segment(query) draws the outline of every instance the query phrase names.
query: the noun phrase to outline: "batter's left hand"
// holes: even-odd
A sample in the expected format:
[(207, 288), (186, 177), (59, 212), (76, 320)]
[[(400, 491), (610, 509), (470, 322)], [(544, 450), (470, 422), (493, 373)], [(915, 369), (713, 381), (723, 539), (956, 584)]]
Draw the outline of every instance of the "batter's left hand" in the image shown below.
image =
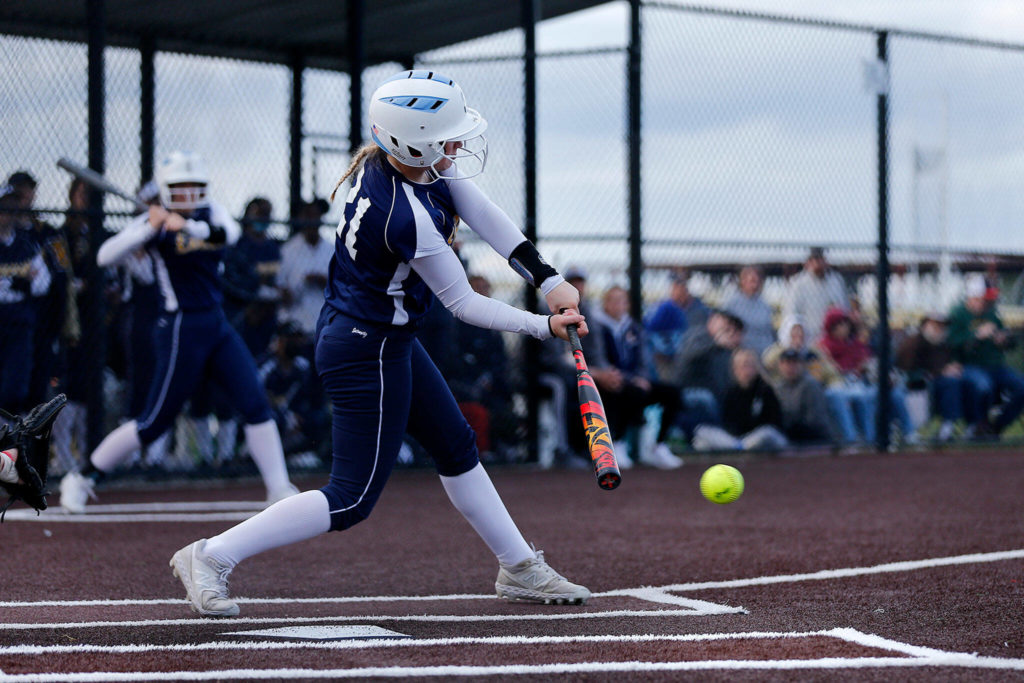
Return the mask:
[(580, 298), (579, 291), (572, 285), (567, 282), (563, 282), (558, 285), (544, 297), (552, 313), (557, 313), (565, 309), (578, 310)]

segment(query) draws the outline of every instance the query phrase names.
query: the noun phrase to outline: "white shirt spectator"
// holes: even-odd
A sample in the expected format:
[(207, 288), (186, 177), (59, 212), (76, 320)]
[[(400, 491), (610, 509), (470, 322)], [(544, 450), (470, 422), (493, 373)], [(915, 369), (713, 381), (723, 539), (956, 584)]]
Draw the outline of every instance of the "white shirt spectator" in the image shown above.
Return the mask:
[(850, 310), (849, 300), (842, 277), (836, 271), (828, 270), (820, 277), (805, 268), (792, 281), (783, 309), (783, 316), (798, 315), (804, 322), (806, 337), (811, 343), (815, 342), (821, 337), (824, 319), (827, 310), (835, 306), (847, 312)]
[(290, 297), (286, 296), (287, 305), (282, 305), (279, 312), (280, 323), (292, 322), (304, 332), (311, 335), (315, 332), (315, 325), (324, 301), (323, 285), (317, 286), (309, 276), (321, 275), (326, 280), (330, 261), (334, 252), (334, 245), (320, 237), (315, 245), (309, 243), (301, 232), (289, 239), (281, 248), (281, 265), (277, 280), (278, 286), (290, 293)]

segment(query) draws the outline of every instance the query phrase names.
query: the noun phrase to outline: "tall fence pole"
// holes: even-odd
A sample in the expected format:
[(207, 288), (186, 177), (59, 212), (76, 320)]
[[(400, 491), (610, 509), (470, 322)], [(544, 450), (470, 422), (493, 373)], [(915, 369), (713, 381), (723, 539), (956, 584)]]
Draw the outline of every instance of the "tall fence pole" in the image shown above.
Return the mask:
[[(524, 231), (526, 238), (537, 243), (537, 176), (536, 141), (536, 25), (539, 14), (538, 0), (521, 0), (521, 23), (524, 34), (523, 74), (524, 82), (523, 128), (524, 134)], [(540, 363), (540, 344), (531, 338), (524, 346), (525, 366), (530, 369), (527, 373), (527, 427), (528, 461), (537, 458), (539, 447), (539, 379), (537, 369)], [(536, 288), (527, 286), (525, 297), (526, 310), (538, 311), (538, 300)]]
[(642, 214), (641, 149), (642, 59), (641, 0), (630, 0), (630, 40), (628, 48), (627, 84), (628, 92), (628, 131), (629, 217), (629, 263), (628, 268), (631, 309), (633, 317), (641, 319), (643, 314), (642, 279), (642, 233), (641, 218)]
[(302, 201), (302, 175), (303, 113), (305, 58), (301, 52), (295, 51), (291, 56), (290, 64), (291, 74), (291, 93), (289, 119), (290, 169), (289, 173), (290, 217), (294, 218), (297, 213)]
[(365, 29), (365, 5), (364, 0), (349, 0), (347, 4), (348, 8), (347, 22), (348, 56), (350, 80), (350, 152), (354, 154), (362, 144), (364, 134), (363, 125), (362, 101), (363, 97), (362, 77), (366, 64)]
[[(87, 289), (83, 309), (82, 342), (85, 358), (91, 359), (86, 368), (87, 439), (90, 452), (99, 444), (105, 433), (104, 378), (103, 369), (106, 363), (106, 353), (104, 315), (104, 288), (100, 282), (101, 272), (94, 259), (87, 259), (86, 280), (91, 285)], [(98, 173), (105, 172), (105, 90), (104, 55), (106, 44), (106, 13), (104, 0), (86, 0), (88, 38), (87, 95), (88, 160), (90, 168)], [(91, 253), (96, 253), (105, 236), (104, 224), (103, 195), (96, 189), (90, 191), (88, 216)]]
[(878, 230), (878, 262), (877, 267), (879, 332), (878, 345), (878, 395), (876, 419), (876, 444), (880, 451), (887, 451), (890, 441), (889, 426), (891, 422), (891, 384), (890, 375), (891, 363), (888, 288), (889, 275), (888, 194), (888, 101), (889, 73), (887, 52), (888, 32), (877, 31), (877, 58), (883, 68), (883, 79), (877, 95)]

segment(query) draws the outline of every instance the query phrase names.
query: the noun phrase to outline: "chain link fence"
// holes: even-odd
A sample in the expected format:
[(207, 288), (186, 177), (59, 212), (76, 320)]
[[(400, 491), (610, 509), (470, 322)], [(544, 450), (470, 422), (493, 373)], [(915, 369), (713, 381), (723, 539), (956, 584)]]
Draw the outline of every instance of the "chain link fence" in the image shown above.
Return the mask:
[[(1009, 237), (1024, 212), (1024, 132), (1015, 113), (1022, 107), (1024, 47), (889, 31), (887, 69), (879, 69), (876, 29), (702, 8), (668, 2), (641, 3), (641, 81), (630, 84), (628, 46), (615, 43), (537, 53), (537, 240), (541, 250), (559, 270), (583, 272), (592, 313), (610, 288), (630, 285), (630, 206), (641, 202), (640, 320), (649, 319), (688, 273), (688, 291), (714, 308), (727, 307), (739, 290), (739, 269), (759, 265), (774, 335), (792, 299), (792, 284), (812, 247), (822, 246), (877, 344), (879, 291), (878, 91), (888, 93), (888, 224), (893, 272), (887, 288), (894, 353), (926, 311), (948, 311), (964, 297), (965, 272), (981, 272), (1000, 293), (998, 311), (1011, 329), (1024, 324), (1024, 250)], [(329, 247), (344, 204), (292, 206), (290, 109), (293, 71), (286, 66), (158, 51), (153, 56), (155, 89), (153, 120), (155, 159), (179, 148), (201, 151), (210, 170), (210, 194), (246, 225), (245, 249), (225, 267), (228, 313), (246, 341), (268, 386), (293, 467), (324, 468), (329, 454), (326, 400), (311, 387), (300, 410), (290, 408), (286, 397), (294, 382), (316, 381), (290, 374), (290, 360), (309, 353), (310, 302), (327, 267), (318, 261), (315, 232)], [(84, 44), (0, 36), (0, 61), (8, 77), (0, 84), (1, 176), (26, 170), (37, 183), (32, 215), (56, 228), (83, 214), (71, 212), (70, 177), (54, 165), (59, 157), (87, 160), (87, 56)], [(45, 381), (31, 396), (64, 389), (76, 399), (59, 446), (57, 470), (80, 466), (89, 450), (82, 424), (84, 393), (74, 387), (77, 365), (105, 365), (106, 428), (138, 412), (151, 383), (140, 364), (152, 319), (140, 313), (154, 274), (108, 270), (89, 283), (71, 268), (67, 285), (71, 304), (92, 286), (103, 288), (103, 317), (77, 321), (108, 330), (105, 357), (86, 357), (64, 330), (44, 343), (55, 352), (35, 365)], [(414, 56), (412, 64), (376, 63), (362, 72), (363, 111), (376, 84), (401, 68), (433, 68), (458, 81), (489, 122), (489, 162), (480, 187), (520, 225), (526, 224), (524, 30), (516, 29)], [(298, 189), (304, 202), (328, 197), (349, 162), (350, 76), (341, 72), (303, 68)], [(238, 414), (203, 388), (159, 446), (137, 459), (138, 466), (214, 473), (245, 468)], [(106, 49), (106, 177), (133, 192), (150, 180), (143, 156), (143, 54), (133, 48)], [(522, 461), (538, 456), (529, 443), (522, 340), (505, 335), (508, 385), (490, 393), (506, 405), (485, 451), (495, 459)], [(549, 375), (542, 384), (541, 462), (578, 447), (565, 434), (574, 430), (573, 385), (555, 386), (565, 378), (564, 353), (550, 365), (524, 369)], [(523, 284), (470, 229), (457, 242), (469, 274), (485, 277), (491, 295), (515, 305), (526, 305)], [(629, 92), (641, 87), (641, 194), (630, 198)], [(438, 347), (438, 364), (464, 381), (459, 364), (482, 373), (479, 350)], [(108, 195), (105, 228), (112, 234), (125, 226), (133, 207)], [(913, 429), (927, 438), (941, 425), (931, 406), (914, 405)], [(94, 247), (65, 227), (71, 264), (94, 257)], [(30, 345), (5, 349), (5, 373), (33, 353)], [(692, 429), (676, 431), (673, 449), (692, 448)], [(602, 9), (623, 18), (623, 2)], [(317, 221), (321, 230), (303, 231), (303, 221)], [(558, 19), (569, 33), (575, 18)], [(546, 346), (541, 358), (560, 354)]]

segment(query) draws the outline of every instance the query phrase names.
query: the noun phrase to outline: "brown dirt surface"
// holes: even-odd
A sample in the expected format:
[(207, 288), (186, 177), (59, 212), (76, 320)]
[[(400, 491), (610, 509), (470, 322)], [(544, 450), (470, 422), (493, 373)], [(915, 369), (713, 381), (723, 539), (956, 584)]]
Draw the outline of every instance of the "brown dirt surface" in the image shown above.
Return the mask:
[[(585, 607), (508, 603), (492, 597), (497, 566), (489, 551), (449, 503), (435, 475), (425, 471), (396, 471), (372, 517), (357, 527), (249, 558), (230, 577), (243, 613), (234, 620), (201, 619), (188, 610), (183, 590), (166, 565), (175, 550), (198, 538), (214, 535), (248, 513), (203, 507), (210, 501), (257, 501), (263, 493), (253, 480), (208, 486), (122, 486), (100, 489), (98, 505), (79, 518), (53, 509), (34, 519), (17, 507), (0, 528), (0, 574), (6, 579), (0, 599), (0, 682), (8, 675), (137, 672), (200, 672), (200, 678), (267, 676), (294, 681), (332, 676), (500, 679), (516, 673), (515, 680), (729, 680), (975, 681), (1024, 680), (1024, 457), (1008, 450), (791, 458), (748, 457), (692, 458), (679, 471), (625, 470), (621, 488), (603, 492), (589, 472), (490, 468), (490, 474), (517, 524), (557, 570), (596, 593)], [(377, 625), (412, 637), (401, 641), (293, 640), (245, 633), (284, 626)], [(747, 481), (744, 495), (733, 505), (714, 505), (700, 497), (698, 477), (717, 460), (738, 466)], [(124, 505), (121, 521), (98, 522), (110, 505)], [(186, 514), (170, 504), (192, 503)], [(155, 512), (132, 512), (157, 502)], [(305, 490), (323, 482), (299, 481)]]

